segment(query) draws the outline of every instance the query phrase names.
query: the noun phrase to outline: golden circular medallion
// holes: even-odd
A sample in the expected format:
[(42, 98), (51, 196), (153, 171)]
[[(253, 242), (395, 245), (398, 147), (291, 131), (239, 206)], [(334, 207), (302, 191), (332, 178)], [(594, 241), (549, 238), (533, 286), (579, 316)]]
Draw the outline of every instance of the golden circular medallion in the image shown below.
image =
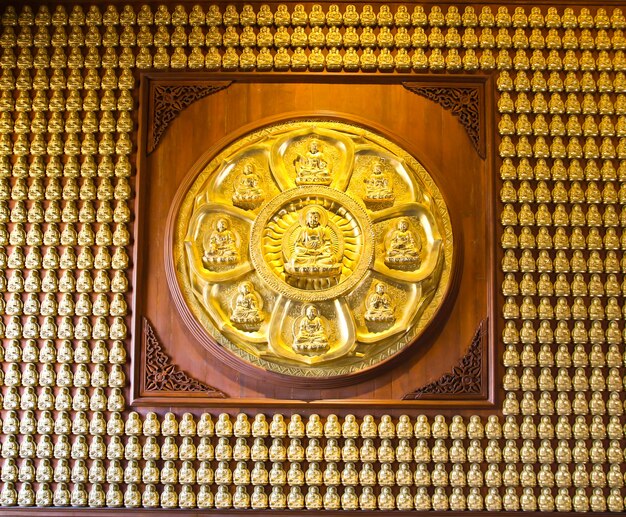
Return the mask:
[(332, 121), (297, 121), (265, 127), (238, 139), (213, 157), (181, 195), (182, 201), (173, 208), (172, 257), (177, 283), (173, 286), (176, 300), (196, 336), (235, 367), (257, 367), (298, 380), (344, 378), (370, 369), (397, 354), (419, 337), (442, 304), (451, 282), (453, 250), (452, 231), (447, 207), (435, 183), (419, 162), (391, 141), (363, 128)]

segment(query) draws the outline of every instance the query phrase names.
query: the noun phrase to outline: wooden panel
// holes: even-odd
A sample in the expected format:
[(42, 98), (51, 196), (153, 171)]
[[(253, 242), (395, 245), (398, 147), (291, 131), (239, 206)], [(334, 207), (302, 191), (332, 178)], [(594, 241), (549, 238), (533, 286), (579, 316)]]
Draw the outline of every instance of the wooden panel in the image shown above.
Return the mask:
[[(448, 373), (466, 353), (481, 322), (492, 315), (493, 265), (492, 260), (492, 205), (489, 201), (493, 186), (490, 162), (481, 159), (460, 120), (438, 103), (423, 97), (397, 83), (364, 84), (360, 81), (323, 82), (277, 82), (268, 75), (263, 81), (247, 82), (236, 77), (229, 87), (195, 101), (179, 113), (162, 134), (158, 147), (142, 158), (139, 194), (142, 199), (138, 238), (142, 268), (139, 285), (137, 318), (147, 318), (172, 362), (193, 377), (225, 393), (228, 399), (205, 401), (201, 403), (247, 405), (261, 399), (278, 404), (288, 401), (373, 401), (377, 404), (432, 405), (428, 400), (400, 401), (404, 396)], [(191, 335), (175, 309), (165, 278), (167, 267), (164, 248), (168, 210), (180, 184), (195, 164), (200, 166), (227, 142), (256, 127), (286, 119), (312, 117), (338, 119), (371, 127), (400, 144), (423, 164), (436, 181), (450, 209), (457, 247), (455, 289), (424, 339), (383, 370), (374, 370), (371, 379), (338, 389), (307, 389), (289, 388), (238, 372), (216, 361)], [(463, 405), (462, 399), (474, 399), (469, 406), (481, 405), (475, 401), (488, 398), (488, 361), (493, 355), (486, 350), (484, 387), (479, 394), (457, 393), (451, 405)], [(145, 79), (183, 84), (176, 76), (151, 75)], [(202, 75), (187, 80), (187, 85), (208, 84), (213, 78)], [(200, 393), (189, 396), (192, 402), (199, 403)], [(483, 82), (468, 82), (483, 91)], [(223, 81), (232, 79), (223, 75), (218, 78)], [(460, 79), (449, 87), (462, 85)], [(179, 393), (178, 402), (186, 398)]]

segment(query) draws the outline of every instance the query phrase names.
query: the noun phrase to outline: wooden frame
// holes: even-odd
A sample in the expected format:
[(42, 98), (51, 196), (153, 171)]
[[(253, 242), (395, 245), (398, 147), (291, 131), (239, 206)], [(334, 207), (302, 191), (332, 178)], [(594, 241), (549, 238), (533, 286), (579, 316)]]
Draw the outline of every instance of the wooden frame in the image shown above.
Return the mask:
[[(486, 113), (494, 113), (494, 85), (489, 75), (448, 75), (444, 77), (430, 74), (366, 74), (350, 73), (313, 75), (305, 73), (253, 73), (157, 72), (140, 73), (140, 112), (135, 234), (135, 264), (142, 264), (144, 225), (143, 194), (147, 180), (146, 158), (157, 147), (160, 137), (167, 132), (167, 123), (194, 101), (226, 88), (234, 83), (286, 83), (401, 84), (408, 90), (434, 101), (460, 118), (478, 154), (485, 159), (485, 167), (491, 179), (487, 199), (495, 200), (494, 148), (495, 128)], [(481, 328), (480, 354), (476, 355), (476, 348), (462, 360), (480, 362), (479, 390), (471, 393), (445, 393), (425, 390), (408, 393), (404, 400), (361, 401), (357, 400), (310, 401), (225, 398), (220, 391), (188, 377), (182, 383), (186, 386), (182, 391), (172, 390), (155, 391), (146, 388), (146, 345), (144, 316), (141, 305), (142, 274), (140, 268), (134, 270), (133, 323), (133, 366), (131, 385), (132, 405), (149, 407), (162, 405), (232, 407), (291, 407), (295, 408), (370, 407), (402, 408), (447, 408), (466, 409), (493, 408), (500, 398), (495, 385), (497, 374), (495, 342), (498, 335), (496, 305), (497, 282), (495, 201), (488, 206), (488, 224), (491, 284), (486, 321), (480, 323), (477, 334)], [(463, 106), (448, 94), (451, 89), (458, 91), (476, 91), (479, 108), (474, 116), (478, 122), (472, 135)], [(156, 109), (155, 92), (171, 92), (177, 89), (180, 97), (172, 101), (165, 116)], [(187, 376), (174, 365), (168, 365), (179, 375)], [(172, 282), (172, 270), (167, 273)], [(188, 388), (195, 382), (196, 388)]]

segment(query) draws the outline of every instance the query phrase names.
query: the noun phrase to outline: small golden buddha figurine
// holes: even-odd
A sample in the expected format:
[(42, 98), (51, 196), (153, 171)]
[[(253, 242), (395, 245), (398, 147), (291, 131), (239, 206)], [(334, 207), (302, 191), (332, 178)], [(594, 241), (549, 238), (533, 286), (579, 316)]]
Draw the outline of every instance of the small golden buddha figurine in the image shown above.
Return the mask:
[(305, 505), (308, 510), (320, 510), (323, 506), (323, 499), (319, 491), (319, 486), (311, 486), (308, 491), (305, 497)]
[(394, 461), (395, 457), (395, 449), (391, 445), (391, 440), (386, 438), (381, 440), (381, 443), (378, 449), (377, 453), (379, 461), (384, 462), (390, 463)]
[(385, 262), (390, 268), (415, 270), (420, 267), (421, 261), (420, 253), (422, 247), (420, 237), (410, 229), (408, 220), (403, 218), (398, 221), (396, 228), (390, 230), (387, 234), (385, 240)]
[(347, 438), (343, 447), (341, 451), (341, 457), (344, 462), (354, 462), (359, 460), (359, 451), (356, 446), (353, 438)]
[(305, 475), (301, 468), (300, 464), (296, 462), (297, 463), (292, 463), (287, 473), (287, 483), (292, 486), (296, 485), (297, 486), (302, 486), (304, 483)]
[(317, 438), (310, 438), (305, 453), (307, 461), (312, 462), (317, 462), (322, 461), (323, 457), (323, 451), (321, 447)]
[(286, 473), (283, 468), (282, 463), (273, 463), (271, 469), (269, 473), (269, 483), (274, 486), (279, 485), (284, 485), (286, 482)]
[(290, 443), (289, 447), (287, 449), (287, 459), (291, 462), (297, 462), (304, 461), (305, 454), (304, 449), (301, 444), (301, 440), (298, 438), (293, 438)]
[(255, 485), (250, 500), (252, 509), (266, 509), (269, 504), (268, 498), (264, 491), (264, 487), (259, 485)]
[(318, 140), (314, 139), (309, 142), (307, 153), (299, 154), (294, 163), (296, 170), (296, 185), (328, 185), (332, 182), (331, 169), (331, 165), (325, 155)]
[(330, 486), (326, 489), (326, 493), (324, 495), (324, 510), (338, 510), (341, 505), (341, 500), (337, 491), (337, 486)]
[(359, 457), (362, 462), (372, 462), (376, 461), (377, 457), (377, 451), (371, 438), (365, 438), (361, 447), (359, 451)]
[(251, 455), (251, 450), (246, 441), (244, 437), (239, 437), (236, 441), (235, 445), (233, 449), (233, 458), (237, 461), (246, 461), (250, 459)]
[(251, 473), (251, 478), (252, 484), (257, 485), (264, 485), (268, 484), (269, 480), (269, 474), (264, 465), (263, 461), (256, 461), (253, 469)]
[(400, 486), (412, 486), (414, 481), (413, 476), (409, 463), (400, 463), (399, 467), (396, 473), (396, 484)]
[(287, 506), (290, 510), (294, 510), (303, 509), (305, 505), (305, 499), (301, 491), (300, 486), (291, 486), (286, 502)]
[(231, 322), (237, 327), (246, 331), (254, 331), (258, 329), (263, 321), (264, 317), (262, 310), (263, 305), (261, 297), (256, 292), (252, 283), (253, 282), (245, 281), (238, 286), (238, 290), (233, 302), (233, 311), (230, 318)]
[(303, 354), (315, 354), (323, 352), (327, 350), (329, 345), (327, 326), (325, 320), (319, 313), (318, 309), (313, 305), (307, 305), (303, 307), (302, 315), (294, 322), (294, 341), (292, 346), (295, 352)]
[[(215, 495), (215, 507), (218, 509), (229, 509), (232, 505), (232, 496), (229, 491), (229, 487), (225, 485), (219, 485), (217, 491)], [(161, 496), (161, 501), (163, 501), (163, 493)], [(169, 484), (165, 487), (170, 486)]]
[(261, 181), (260, 177), (255, 170), (255, 166), (251, 163), (245, 164), (241, 173), (235, 181), (235, 186), (232, 199), (234, 205), (247, 210), (251, 210), (257, 207), (264, 199), (264, 193), (261, 185)]
[(390, 206), (394, 200), (392, 180), (388, 176), (385, 170), (385, 161), (381, 159), (374, 162), (369, 175), (364, 180), (366, 190), (364, 200), (368, 206), (374, 209), (378, 209)]
[(311, 461), (307, 470), (305, 474), (305, 481), (308, 486), (318, 486), (322, 484), (323, 480), (323, 476), (322, 472), (319, 468), (319, 464), (315, 461)]
[(328, 439), (326, 447), (324, 449), (324, 457), (325, 461), (330, 462), (336, 462), (340, 461), (341, 457), (341, 450), (338, 445), (337, 439), (333, 438)]
[(251, 427), (252, 435), (255, 437), (261, 437), (259, 438), (267, 437), (269, 433), (269, 426), (266, 419), (265, 415), (261, 413), (257, 413), (255, 417)]
[(233, 231), (229, 229), (230, 224), (226, 218), (220, 218), (215, 224), (215, 229), (204, 239), (204, 248), (203, 263), (206, 268), (217, 265), (231, 265), (239, 262), (239, 236)]
[(377, 282), (371, 287), (366, 300), (366, 311), (364, 317), (367, 322), (374, 322), (393, 323), (395, 320), (394, 308), (389, 295), (386, 291), (387, 287), (383, 282)]
[(227, 437), (232, 436), (233, 432), (233, 427), (229, 415), (225, 413), (221, 413), (218, 417), (218, 419), (215, 425), (215, 434), (220, 437)]
[[(284, 418), (282, 414), (274, 414), (271, 422), (269, 428), (269, 433), (272, 438), (282, 438), (286, 436), (287, 431), (287, 427), (285, 423)], [(267, 433), (258, 436), (267, 436)]]
[(355, 486), (359, 484), (358, 473), (353, 462), (347, 462), (341, 474), (341, 481), (342, 485), (347, 486)]

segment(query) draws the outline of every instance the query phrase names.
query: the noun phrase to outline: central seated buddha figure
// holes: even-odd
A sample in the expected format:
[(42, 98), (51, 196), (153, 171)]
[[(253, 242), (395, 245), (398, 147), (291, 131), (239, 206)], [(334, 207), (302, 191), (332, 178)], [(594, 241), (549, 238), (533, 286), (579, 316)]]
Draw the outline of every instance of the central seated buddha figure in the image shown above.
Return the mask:
[(294, 230), (293, 241), (293, 251), (290, 257), (285, 257), (284, 267), (287, 273), (295, 277), (304, 277), (323, 278), (336, 277), (341, 274), (342, 266), (333, 252), (332, 237), (332, 231), (328, 225), (328, 216), (324, 208), (317, 206), (311, 206), (301, 211), (297, 228)]

